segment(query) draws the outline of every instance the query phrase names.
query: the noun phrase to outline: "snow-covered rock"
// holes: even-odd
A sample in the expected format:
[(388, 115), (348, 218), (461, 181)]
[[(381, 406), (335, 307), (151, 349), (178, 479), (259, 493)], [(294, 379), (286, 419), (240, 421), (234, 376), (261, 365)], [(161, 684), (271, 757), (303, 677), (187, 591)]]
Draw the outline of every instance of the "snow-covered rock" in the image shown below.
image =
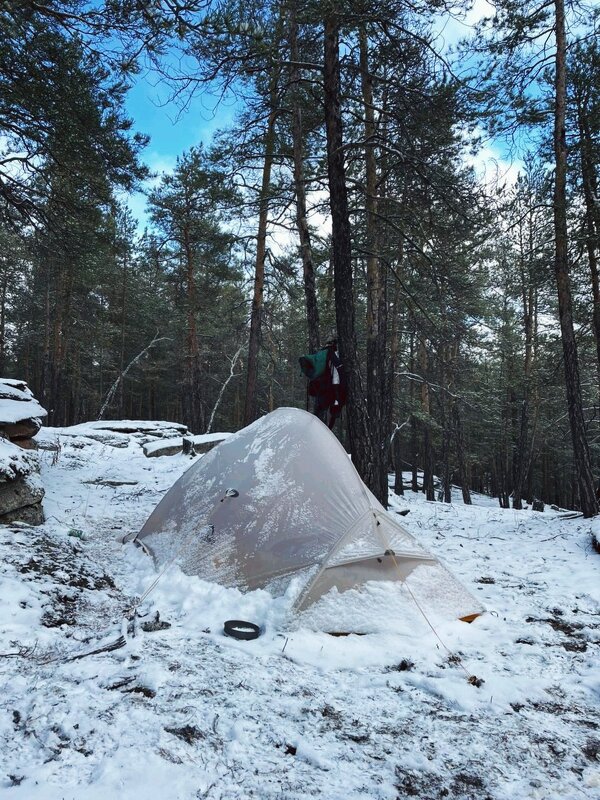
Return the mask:
[(17, 520), (33, 525), (41, 525), (44, 521), (44, 515), (42, 507), (42, 502), (45, 492), (38, 475), (35, 474), (27, 478), (23, 478), (7, 483), (0, 484), (0, 524), (7, 524)]
[(82, 435), (87, 436), (91, 433), (99, 431), (107, 431), (124, 434), (141, 433), (164, 438), (186, 433), (188, 429), (186, 425), (169, 421), (125, 420), (100, 420), (86, 422), (60, 429), (61, 435)]
[(30, 475), (34, 472), (39, 471), (39, 460), (36, 454), (24, 451), (20, 448), (5, 439), (0, 439), (0, 483), (10, 482)]
[[(168, 456), (175, 455), (182, 452), (183, 444), (183, 436), (179, 438), (150, 442), (143, 446), (144, 454), (148, 457)], [(193, 442), (195, 453), (205, 453), (232, 434), (228, 432), (217, 432), (210, 434), (204, 434), (185, 437)]]
[[(117, 448), (127, 448), (132, 440), (136, 441), (139, 445), (181, 437), (188, 432), (187, 425), (168, 421), (123, 420), (113, 421), (106, 421), (102, 420), (86, 422), (60, 429), (51, 429), (56, 435), (77, 437), (78, 441), (84, 446), (86, 440), (90, 440)], [(180, 443), (181, 438), (177, 438)]]
[(13, 441), (25, 441), (35, 436), (42, 426), (42, 419), (47, 416), (46, 410), (42, 407), (24, 381), (2, 378), (0, 382), (0, 431), (6, 437)]
[(0, 440), (0, 524), (5, 524), (18, 519), (31, 524), (40, 524), (45, 520), (41, 504), (44, 495), (44, 491), (38, 474), (39, 470), (39, 459), (35, 453), (28, 452), (5, 440)]

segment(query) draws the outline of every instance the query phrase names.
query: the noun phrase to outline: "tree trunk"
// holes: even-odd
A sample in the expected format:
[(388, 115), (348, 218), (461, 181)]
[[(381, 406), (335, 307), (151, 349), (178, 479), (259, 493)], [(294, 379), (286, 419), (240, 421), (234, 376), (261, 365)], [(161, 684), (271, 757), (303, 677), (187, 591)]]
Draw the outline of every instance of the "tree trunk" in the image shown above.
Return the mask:
[(443, 493), (443, 501), (446, 503), (452, 503), (451, 490), (450, 448), (450, 418), (445, 407), (442, 414), (442, 426), (443, 424), (442, 441)]
[(418, 476), (418, 446), (417, 423), (414, 415), (411, 415), (410, 423), (411, 431), (411, 459), (412, 463), (411, 468), (411, 489), (414, 493), (419, 491)]
[(497, 454), (496, 463), (496, 475), (497, 491), (499, 502), (501, 508), (510, 508), (510, 497), (508, 487), (508, 479), (507, 460), (506, 453), (503, 448), (501, 452)]
[(386, 507), (388, 486), (387, 475), (387, 449), (388, 433), (386, 429), (388, 392), (387, 392), (386, 353), (387, 309), (386, 284), (379, 256), (379, 234), (377, 188), (377, 171), (375, 145), (377, 132), (375, 124), (372, 77), (369, 71), (368, 42), (364, 26), (359, 32), (361, 80), (363, 107), (365, 120), (366, 228), (367, 256), (367, 401), (371, 433), (376, 452), (374, 466), (374, 483), (379, 487), (375, 494)]
[(6, 368), (5, 362), (6, 354), (6, 344), (5, 340), (6, 320), (7, 295), (8, 283), (8, 267), (2, 277), (2, 281), (0, 299), (0, 375), (4, 375)]
[[(419, 458), (418, 447), (417, 424), (414, 414), (411, 413), (410, 422), (411, 436), (410, 434), (411, 456), (411, 489), (414, 493), (419, 491), (418, 478), (418, 464)], [(414, 334), (411, 335), (410, 350), (410, 356), (409, 363), (411, 376), (415, 370), (414, 349)], [(409, 383), (410, 404), (411, 410), (414, 406), (414, 383), (411, 379)]]
[[(123, 253), (123, 257), (121, 295), (121, 333), (119, 370), (122, 375), (125, 367), (125, 349), (127, 320), (126, 319), (127, 284), (128, 270), (128, 260), (127, 253)], [(125, 403), (125, 382), (123, 379), (120, 385), (119, 404), (119, 408), (121, 419), (124, 415)]]
[(514, 479), (513, 490), (513, 508), (517, 510), (523, 510), (522, 497), (528, 459), (527, 458), (528, 425), (529, 413), (529, 403), (527, 393), (521, 402), (519, 433), (516, 442), (513, 464)]
[[(400, 284), (396, 280), (394, 291), (393, 312), (391, 324), (389, 357), (388, 361), (387, 382), (388, 406), (386, 410), (386, 426), (389, 431), (393, 426), (392, 419), (397, 383), (396, 372), (400, 343), (398, 302), (400, 294)], [(404, 494), (400, 434), (399, 430), (395, 430), (392, 442), (393, 460), (395, 475), (394, 492), (398, 495)]]
[(298, 66), (299, 58), (297, 35), (298, 29), (295, 4), (290, 11), (289, 33), (290, 51), (292, 63), (290, 78), (292, 87), (292, 130), (294, 187), (296, 202), (296, 224), (298, 232), (303, 269), (303, 276), (308, 332), (308, 345), (310, 353), (316, 351), (320, 345), (320, 328), (310, 230), (307, 217), (306, 184), (304, 165), (302, 112), (300, 88), (301, 82), (300, 71)]
[(259, 218), (258, 222), (254, 285), (251, 313), (250, 332), (248, 350), (246, 391), (244, 415), (244, 426), (253, 422), (257, 414), (257, 394), (258, 366), (262, 320), (266, 253), (266, 243), (272, 166), (274, 158), (275, 140), (275, 127), (277, 116), (277, 94), (278, 72), (274, 66), (270, 78), (269, 99), (269, 113), (265, 141), (265, 150), (259, 204)]
[(400, 496), (404, 495), (402, 461), (402, 453), (400, 435), (399, 429), (395, 431), (393, 438), (393, 455), (395, 476), (394, 485), (394, 493)]
[(196, 314), (197, 302), (194, 269), (194, 256), (190, 238), (188, 225), (184, 225), (183, 232), (183, 242), (185, 259), (187, 318), (185, 368), (182, 400), (185, 411), (185, 422), (195, 434), (202, 430), (200, 417), (199, 402), (200, 383), (199, 368), (200, 355), (196, 321)]
[(469, 485), (468, 471), (466, 465), (464, 439), (459, 405), (458, 402), (454, 402), (451, 409), (452, 419), (452, 424), (456, 448), (459, 477), (462, 492), (463, 502), (468, 505), (472, 504)]
[(423, 491), (426, 496), (427, 500), (435, 500), (433, 477), (433, 454), (430, 430), (428, 419), (430, 411), (429, 385), (427, 381), (428, 363), (427, 351), (423, 340), (421, 339), (419, 343), (419, 363), (422, 380), (421, 387), (421, 408), (423, 415), (422, 429), (423, 431)]
[(588, 121), (580, 99), (577, 110), (580, 141), (580, 157), (586, 214), (586, 244), (591, 277), (593, 305), (593, 314), (592, 319), (597, 351), (598, 367), (600, 371), (600, 280), (598, 264), (598, 257), (600, 250), (600, 205), (598, 199), (598, 183), (596, 177), (596, 167), (593, 157), (593, 140)]
[(573, 324), (571, 290), (569, 277), (566, 198), (567, 150), (565, 128), (566, 85), (566, 46), (564, 0), (555, 0), (556, 26), (555, 114), (554, 137), (555, 171), (554, 204), (555, 251), (555, 272), (557, 284), (559, 312), (563, 350), (568, 410), (572, 439), (579, 498), (584, 517), (588, 518), (599, 512), (595, 492), (583, 408), (577, 348)]
[(340, 100), (339, 23), (336, 13), (331, 13), (325, 21), (324, 64), (324, 101), (327, 144), (328, 177), (332, 223), (332, 244), (337, 332), (341, 358), (346, 372), (348, 393), (347, 414), (348, 437), (354, 465), (364, 481), (382, 503), (387, 503), (387, 497), (382, 496), (376, 470), (367, 409), (362, 384), (356, 343), (350, 222), (346, 187)]

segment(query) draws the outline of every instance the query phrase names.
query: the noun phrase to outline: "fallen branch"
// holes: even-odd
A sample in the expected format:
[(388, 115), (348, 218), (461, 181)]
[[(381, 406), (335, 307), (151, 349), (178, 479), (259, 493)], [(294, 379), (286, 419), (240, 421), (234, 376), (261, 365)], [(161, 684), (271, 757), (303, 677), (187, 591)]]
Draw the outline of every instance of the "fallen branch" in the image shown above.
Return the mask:
[(102, 420), (105, 413), (112, 401), (118, 389), (120, 384), (131, 368), (140, 361), (141, 358), (155, 345), (163, 341), (171, 341), (170, 337), (159, 337), (158, 332), (148, 346), (141, 351), (138, 355), (133, 358), (127, 366), (121, 373), (108, 391), (106, 398), (101, 408), (98, 416), (98, 420)]
[(230, 373), (222, 386), (212, 411), (206, 431), (206, 433), (210, 433), (216, 412), (220, 403), (228, 383), (235, 377), (235, 366), (245, 345), (241, 345), (238, 349), (233, 358), (228, 358), (230, 362)]
[(105, 652), (110, 652), (121, 648), (125, 646), (127, 642), (126, 638), (124, 636), (120, 636), (117, 640), (104, 646), (91, 651), (75, 655), (65, 659), (65, 662), (69, 662)]

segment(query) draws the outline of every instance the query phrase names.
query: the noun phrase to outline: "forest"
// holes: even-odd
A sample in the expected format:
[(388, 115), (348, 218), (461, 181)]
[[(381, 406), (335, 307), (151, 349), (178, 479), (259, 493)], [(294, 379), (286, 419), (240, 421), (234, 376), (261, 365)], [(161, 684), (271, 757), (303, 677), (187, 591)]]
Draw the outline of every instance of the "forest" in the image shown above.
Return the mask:
[[(468, 504), (471, 490), (496, 496), (502, 507), (520, 509), (538, 500), (595, 515), (600, 453), (600, 52), (598, 3), (561, 0), (386, 0), (4, 0), (0, 8), (0, 375), (25, 380), (49, 413), (48, 425), (67, 426), (93, 419), (164, 419), (185, 423), (195, 433), (236, 430), (278, 406), (307, 407), (307, 387), (297, 359), (321, 346), (336, 330), (348, 384), (348, 401), (338, 433), (368, 487), (386, 506), (388, 473), (412, 472), (412, 487), (449, 502), (454, 483)], [(178, 156), (174, 171), (152, 175), (143, 159), (152, 131), (139, 131), (124, 109), (128, 90), (148, 72), (164, 85), (183, 115), (194, 96), (235, 107), (234, 122)], [(147, 194), (147, 218), (135, 219), (127, 199), (138, 190)]]

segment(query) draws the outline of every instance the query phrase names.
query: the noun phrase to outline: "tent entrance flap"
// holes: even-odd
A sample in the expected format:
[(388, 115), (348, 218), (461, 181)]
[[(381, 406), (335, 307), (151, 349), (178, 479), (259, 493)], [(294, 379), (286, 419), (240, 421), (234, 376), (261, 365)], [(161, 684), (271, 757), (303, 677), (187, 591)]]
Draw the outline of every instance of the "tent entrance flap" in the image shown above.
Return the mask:
[(296, 607), (296, 611), (303, 611), (318, 600), (335, 586), (340, 593), (363, 585), (369, 581), (404, 581), (416, 567), (423, 564), (431, 564), (434, 559), (420, 556), (402, 556), (391, 553), (366, 558), (350, 560), (344, 563), (327, 567), (323, 570), (300, 600)]

